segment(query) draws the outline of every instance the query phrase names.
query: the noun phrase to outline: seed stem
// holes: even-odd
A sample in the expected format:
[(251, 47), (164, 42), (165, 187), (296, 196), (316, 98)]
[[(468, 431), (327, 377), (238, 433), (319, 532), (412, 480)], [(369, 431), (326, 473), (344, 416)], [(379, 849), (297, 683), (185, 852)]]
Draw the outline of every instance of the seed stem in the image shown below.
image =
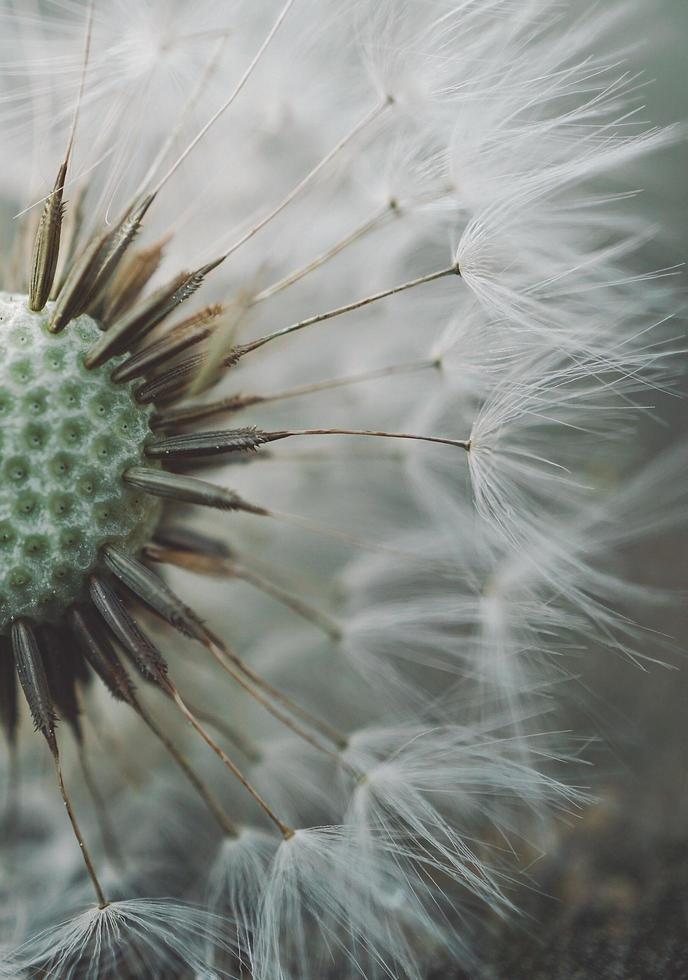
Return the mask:
[(149, 544), (144, 549), (144, 558), (162, 564), (169, 564), (197, 574), (223, 578), (234, 578), (243, 580), (276, 600), (320, 629), (334, 641), (341, 640), (342, 632), (338, 623), (318, 609), (259, 573), (236, 560), (209, 555), (205, 555)]
[(190, 705), (187, 699), (187, 705), (199, 720), (206, 723), (215, 729), (231, 742), (235, 748), (248, 758), (254, 765), (260, 762), (262, 757), (258, 748), (249, 742), (231, 725), (217, 715), (195, 705)]
[(279, 830), (285, 839), (290, 839), (294, 833), (293, 829), (280, 819), (235, 763), (222, 749), (198, 720), (169, 679), (165, 679), (164, 683), (170, 695), (181, 712), (191, 725), (227, 768), (244, 787), (254, 800)]
[(221, 828), (227, 836), (234, 838), (238, 836), (238, 829), (229, 818), (215, 796), (197, 774), (191, 765), (149, 713), (141, 704), (137, 697), (135, 708), (139, 716), (153, 734), (161, 743), (203, 800)]
[(395, 201), (390, 201), (338, 242), (305, 265), (258, 293), (253, 300), (254, 304), (264, 301), (295, 284), (330, 261), (347, 248), (381, 225), (384, 221), (397, 211), (397, 205)]
[(283, 400), (301, 397), (403, 374), (411, 373), (437, 367), (438, 360), (427, 360), (390, 366), (363, 373), (295, 387), (264, 395), (235, 395), (203, 405), (190, 405), (172, 408), (162, 412), (151, 420), (153, 428), (166, 428), (173, 425), (180, 425), (203, 420), (218, 414), (238, 412), (258, 404), (268, 404)]
[(277, 205), (260, 219), (245, 233), (223, 254), (223, 258), (228, 258), (254, 237), (294, 201), (331, 161), (388, 108), (394, 103), (390, 97), (379, 102), (360, 119), (339, 141), (295, 186)]
[(156, 195), (170, 179), (207, 133), (232, 104), (238, 96), (261, 60), (265, 52), (274, 38), (296, 0), (287, 0), (271, 29), (261, 45), (236, 86), (226, 101), (210, 118), (200, 130), (160, 180), (152, 193)]
[(227, 357), (226, 364), (231, 365), (235, 363), (246, 354), (258, 349), (273, 340), (292, 334), (305, 328), (337, 317), (344, 314), (360, 309), (389, 297), (453, 275), (460, 276), (460, 271), (456, 263), (450, 267), (437, 271), (330, 310), (310, 317), (275, 331), (253, 341), (235, 348)]
[(140, 185), (138, 194), (143, 194), (146, 188), (158, 171), (163, 161), (174, 145), (177, 138), (181, 132), (184, 124), (202, 95), (211, 78), (217, 69), (222, 51), (227, 41), (227, 35), (223, 35), (219, 39), (206, 67), (195, 88), (190, 95), (180, 113), (175, 125), (162, 145)]
[(148, 373), (162, 363), (171, 360), (184, 351), (204, 341), (210, 336), (223, 309), (222, 305), (216, 304), (207, 307), (169, 328), (163, 336), (147, 345), (128, 357), (126, 361), (116, 367), (111, 374), (111, 379), (117, 383), (129, 382)]
[(245, 581), (276, 600), (303, 618), (316, 626), (334, 641), (339, 641), (342, 636), (342, 630), (338, 623), (315, 607), (299, 598), (289, 591), (279, 586), (265, 577), (241, 564), (236, 563), (230, 563), (234, 566), (230, 574)]
[(105, 895), (97, 875), (90, 855), (81, 832), (65, 785), (59, 753), (55, 744), (55, 750), (51, 749), (59, 787), (62, 798), (88, 873), (96, 893), (99, 909), (103, 910), (109, 906), (109, 902)]
[(249, 667), (240, 657), (228, 648), (216, 636), (211, 636), (211, 643), (209, 649), (218, 662), (228, 662), (234, 666), (258, 687), (264, 691), (275, 701), (281, 704), (293, 714), (325, 737), (342, 750), (348, 743), (348, 738), (343, 734), (307, 711)]
[(268, 441), (275, 441), (296, 436), (306, 436), (341, 435), (373, 437), (426, 442), (451, 446), (470, 451), (470, 440), (461, 440), (404, 433), (397, 433), (382, 431), (346, 429), (307, 429), (305, 430), (296, 430), (272, 433), (268, 433)]
[[(211, 643), (206, 646), (220, 665), (240, 686), (245, 692), (270, 713), (273, 717), (300, 738), (322, 753), (348, 768), (348, 764), (342, 762), (338, 754), (320, 743), (317, 739), (272, 704), (241, 676), (242, 670), (231, 667), (231, 656), (223, 656), (224, 648)], [(346, 741), (341, 735), (340, 749), (346, 745)], [(282, 696), (283, 702), (289, 700)], [(290, 711), (294, 712), (293, 707), (290, 707)]]
[(97, 815), (101, 833), (103, 848), (113, 864), (121, 868), (125, 867), (125, 861), (118, 843), (110, 817), (101, 792), (93, 773), (82, 741), (78, 745), (78, 754), (80, 766), (84, 777), (84, 782), (92, 799)]
[[(73, 609), (70, 615), (72, 629), (83, 650), (85, 657), (116, 699), (129, 705), (164, 747), (197, 791), (217, 820), (224, 832), (231, 836), (236, 836), (236, 829), (224, 812), (221, 806), (185, 758), (141, 703), (129, 676), (108, 638), (96, 625), (95, 614), (88, 611)], [(102, 735), (100, 727), (96, 725), (96, 731)], [(124, 634), (119, 638), (125, 640)]]
[(92, 39), (93, 19), (95, 4), (95, 0), (90, 0), (88, 7), (85, 34), (84, 52), (78, 94), (71, 128), (66, 157), (68, 161), (71, 156), (76, 135), (85, 86), (87, 71), (90, 58)]

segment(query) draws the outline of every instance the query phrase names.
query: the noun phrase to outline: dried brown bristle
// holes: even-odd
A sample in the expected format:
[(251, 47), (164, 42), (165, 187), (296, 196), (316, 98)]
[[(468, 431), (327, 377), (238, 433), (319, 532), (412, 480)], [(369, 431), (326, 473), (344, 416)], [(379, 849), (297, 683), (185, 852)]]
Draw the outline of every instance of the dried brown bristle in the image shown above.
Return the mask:
[(253, 452), (269, 441), (268, 436), (252, 426), (232, 430), (197, 433), (159, 438), (147, 447), (146, 454), (154, 459), (209, 457), (234, 452)]
[(98, 308), (94, 312), (107, 328), (130, 310), (137, 301), (157, 271), (162, 261), (165, 247), (172, 236), (167, 234), (159, 241), (150, 246), (126, 254), (118, 270), (107, 287)]
[(140, 628), (115, 589), (105, 577), (93, 574), (90, 581), (91, 600), (104, 621), (130, 657), (143, 677), (147, 680), (162, 687), (168, 670), (166, 661), (158, 649), (145, 635)]
[(145, 374), (189, 348), (207, 339), (211, 334), (224, 309), (219, 303), (209, 306), (166, 331), (163, 337), (133, 354), (112, 372), (111, 378), (117, 382), (128, 382)]
[[(174, 402), (183, 398), (197, 380), (199, 374), (208, 363), (208, 354), (204, 350), (189, 355), (151, 380), (140, 385), (135, 394), (136, 401), (140, 404), (152, 404), (160, 405), (170, 401)], [(219, 379), (219, 369), (212, 376), (207, 378), (208, 385), (213, 383)]]
[(124, 472), (123, 478), (125, 482), (147, 493), (167, 499), (229, 511), (241, 511), (265, 516), (267, 511), (244, 500), (234, 491), (220, 487), (197, 478), (168, 472), (155, 468), (135, 467)]
[(45, 738), (53, 755), (57, 755), (57, 743), (55, 737), (56, 712), (47, 677), (43, 660), (34, 630), (26, 621), (16, 619), (11, 628), (11, 640), (17, 674), (32, 716), (35, 727)]
[(104, 233), (94, 238), (73, 265), (57, 298), (49, 326), (51, 332), (56, 333), (64, 329), (71, 320), (83, 313), (89, 311), (106, 288), (140, 229), (144, 217), (153, 202), (153, 197), (149, 196), (125, 213), (118, 223)]
[(100, 340), (87, 353), (84, 362), (88, 368), (92, 369), (100, 366), (113, 357), (128, 349), (145, 334), (154, 328), (181, 304), (187, 300), (199, 289), (207, 275), (219, 265), (222, 258), (204, 265), (192, 272), (182, 272), (170, 282), (156, 290), (152, 295), (135, 306), (105, 332)]
[(160, 616), (163, 620), (186, 636), (205, 643), (207, 634), (196, 614), (179, 599), (161, 578), (140, 562), (113, 546), (106, 546), (103, 550), (102, 556), (105, 565), (134, 596)]
[(62, 224), (64, 210), (63, 195), (68, 163), (65, 159), (59, 170), (53, 189), (44, 206), (35, 240), (29, 294), (29, 308), (36, 312), (41, 311), (45, 306), (51, 294), (58, 262)]

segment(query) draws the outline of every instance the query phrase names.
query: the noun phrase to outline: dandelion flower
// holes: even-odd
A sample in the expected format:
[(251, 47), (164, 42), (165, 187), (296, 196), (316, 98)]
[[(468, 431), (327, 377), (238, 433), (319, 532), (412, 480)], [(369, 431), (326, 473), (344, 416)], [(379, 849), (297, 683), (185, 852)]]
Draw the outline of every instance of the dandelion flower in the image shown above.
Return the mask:
[[(577, 774), (578, 741), (557, 731), (556, 703), (571, 646), (613, 647), (638, 660), (655, 656), (642, 642), (642, 605), (660, 600), (613, 568), (617, 550), (684, 518), (682, 494), (666, 493), (666, 508), (644, 506), (657, 481), (678, 472), (672, 455), (646, 471), (628, 452), (653, 389), (674, 384), (673, 271), (647, 268), (646, 246), (654, 233), (635, 212), (631, 168), (676, 135), (636, 122), (636, 81), (608, 41), (626, 5), (605, 12), (542, 0), (384, 0), (266, 0), (261, 4), (56, 2), (25, 11), (7, 0), (0, 14), (0, 124), (5, 142), (0, 192), (7, 217), (0, 300), (0, 720), (8, 747), (1, 889), (13, 912), (0, 918), (0, 973), (29, 978), (253, 976), (254, 980), (322, 980), (330, 975), (418, 979), (447, 959), (479, 970), (485, 923), (516, 911), (517, 855), (537, 852), (560, 816), (576, 814), (589, 800)], [(623, 486), (594, 469), (603, 456)], [(630, 595), (639, 608), (632, 623), (621, 608)]]

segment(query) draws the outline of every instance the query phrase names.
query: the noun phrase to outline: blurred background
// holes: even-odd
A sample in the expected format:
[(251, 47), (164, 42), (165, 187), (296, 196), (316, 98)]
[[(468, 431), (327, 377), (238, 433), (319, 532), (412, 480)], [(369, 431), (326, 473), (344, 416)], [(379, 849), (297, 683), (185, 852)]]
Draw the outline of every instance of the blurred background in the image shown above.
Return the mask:
[[(576, 731), (599, 731), (601, 742), (596, 764), (600, 800), (587, 814), (564, 830), (552, 853), (529, 868), (533, 887), (519, 894), (526, 917), (508, 930), (498, 932), (490, 957), (495, 977), (504, 980), (677, 980), (688, 977), (688, 602), (688, 531), (627, 555), (630, 577), (673, 592), (672, 603), (656, 611), (651, 627), (668, 639), (663, 654), (667, 666), (639, 666), (607, 652), (581, 661), (579, 677), (564, 724)], [(630, 62), (645, 78), (646, 119), (655, 125), (684, 126), (675, 144), (638, 175), (638, 187), (645, 188), (640, 201), (650, 224), (662, 226), (662, 246), (655, 245), (653, 264), (658, 270), (686, 262), (688, 255), (688, 4), (685, 0), (639, 4), (625, 39), (633, 47)], [(653, 416), (645, 424), (645, 440), (658, 451), (671, 444), (685, 445), (688, 435), (688, 378), (680, 379), (681, 395), (655, 395)], [(685, 308), (677, 321), (676, 333), (686, 335)], [(686, 271), (678, 270), (682, 293), (686, 294)]]

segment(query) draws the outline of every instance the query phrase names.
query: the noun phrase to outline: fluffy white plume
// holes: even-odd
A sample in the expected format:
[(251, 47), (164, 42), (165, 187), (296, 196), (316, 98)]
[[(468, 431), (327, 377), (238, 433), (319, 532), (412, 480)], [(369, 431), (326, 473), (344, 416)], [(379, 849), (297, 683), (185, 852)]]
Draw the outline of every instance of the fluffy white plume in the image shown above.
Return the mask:
[(229, 928), (225, 920), (189, 906), (162, 900), (129, 900), (111, 904), (105, 909), (91, 909), (72, 920), (52, 927), (35, 936), (16, 951), (11, 960), (16, 976), (34, 976), (39, 974), (49, 980), (104, 980), (129, 974), (133, 976), (174, 976), (189, 968), (209, 978), (215, 975), (210, 972), (203, 950), (204, 943), (212, 942), (212, 948), (230, 949), (225, 936)]

